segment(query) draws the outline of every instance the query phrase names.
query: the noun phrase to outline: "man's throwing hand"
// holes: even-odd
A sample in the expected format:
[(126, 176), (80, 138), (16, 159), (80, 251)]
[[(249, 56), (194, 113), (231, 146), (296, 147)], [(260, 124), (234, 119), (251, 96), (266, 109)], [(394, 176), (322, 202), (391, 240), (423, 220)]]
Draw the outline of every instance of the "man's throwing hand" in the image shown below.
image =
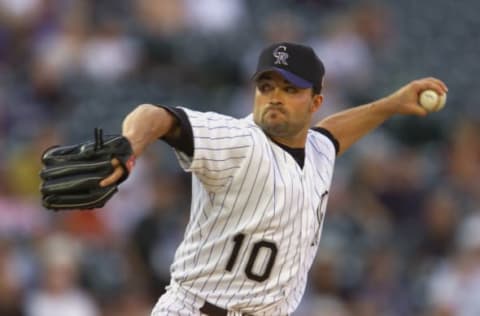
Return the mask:
[(385, 98), (382, 101), (384, 108), (392, 114), (412, 115), (423, 116), (427, 115), (429, 113), (425, 108), (420, 105), (420, 94), (426, 90), (433, 90), (441, 96), (447, 93), (448, 89), (445, 83), (437, 78), (429, 77), (416, 80), (411, 82)]

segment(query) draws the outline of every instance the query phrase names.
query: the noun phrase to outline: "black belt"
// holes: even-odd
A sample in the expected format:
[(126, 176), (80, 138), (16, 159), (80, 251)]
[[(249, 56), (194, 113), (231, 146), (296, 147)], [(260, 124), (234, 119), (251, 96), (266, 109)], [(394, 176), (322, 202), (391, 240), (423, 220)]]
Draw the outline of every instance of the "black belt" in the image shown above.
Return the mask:
[[(222, 308), (205, 301), (204, 305), (200, 308), (200, 312), (209, 316), (227, 316), (228, 312), (226, 309)], [(246, 316), (252, 316), (251, 314), (247, 314), (241, 313), (241, 315)]]
[(200, 308), (200, 312), (209, 316), (227, 316), (228, 312), (227, 310), (212, 304), (206, 301), (205, 301), (204, 305)]

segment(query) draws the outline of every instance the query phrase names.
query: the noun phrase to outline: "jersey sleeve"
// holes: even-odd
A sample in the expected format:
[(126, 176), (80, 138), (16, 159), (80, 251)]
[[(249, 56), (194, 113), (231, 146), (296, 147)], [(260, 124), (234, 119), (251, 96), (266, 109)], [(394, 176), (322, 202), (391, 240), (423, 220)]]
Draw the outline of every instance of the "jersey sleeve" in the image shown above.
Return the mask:
[(184, 153), (188, 156), (193, 156), (193, 138), (192, 129), (189, 121), (185, 111), (179, 108), (172, 107), (160, 105), (166, 110), (175, 117), (180, 128), (180, 132), (179, 136), (172, 139), (162, 138), (165, 142), (175, 149)]
[(327, 189), (327, 191), (331, 183), (335, 161), (338, 149), (330, 136), (322, 132), (319, 132), (316, 130), (310, 132), (310, 137), (308, 137), (309, 144), (312, 148), (313, 158), (315, 166), (320, 170), (318, 174)]
[(183, 169), (196, 175), (201, 182), (211, 191), (215, 191), (224, 187), (231, 179), (231, 178), (239, 169), (250, 153), (252, 146), (252, 139), (251, 130), (245, 120), (238, 119), (212, 112), (201, 112), (190, 110), (185, 108), (181, 108), (186, 115), (190, 124), (193, 140), (193, 155), (188, 155), (183, 151), (176, 149), (176, 154)]
[(333, 135), (330, 131), (322, 127), (320, 127), (316, 126), (318, 127), (313, 127), (312, 130), (321, 134), (328, 138), (334, 147), (335, 151), (335, 155), (337, 155), (339, 151), (339, 143), (338, 141)]

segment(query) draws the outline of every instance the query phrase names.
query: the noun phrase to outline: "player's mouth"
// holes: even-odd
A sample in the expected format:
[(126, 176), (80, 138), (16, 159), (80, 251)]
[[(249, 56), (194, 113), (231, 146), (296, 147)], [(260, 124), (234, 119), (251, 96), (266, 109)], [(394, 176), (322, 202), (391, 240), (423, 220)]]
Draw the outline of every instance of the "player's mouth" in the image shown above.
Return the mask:
[(265, 109), (264, 114), (265, 115), (269, 112), (275, 112), (273, 113), (278, 112), (284, 114), (286, 114), (286, 112), (284, 108), (276, 106), (270, 106)]
[(266, 120), (278, 120), (280, 117), (285, 116), (285, 112), (282, 110), (278, 108), (268, 108), (264, 111), (263, 115), (263, 119)]

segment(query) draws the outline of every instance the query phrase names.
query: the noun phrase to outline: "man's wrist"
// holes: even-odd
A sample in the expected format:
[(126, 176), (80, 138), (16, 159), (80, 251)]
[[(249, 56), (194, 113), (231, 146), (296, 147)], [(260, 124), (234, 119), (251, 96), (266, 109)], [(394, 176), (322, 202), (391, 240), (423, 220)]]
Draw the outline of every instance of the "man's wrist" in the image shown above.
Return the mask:
[(374, 114), (379, 117), (383, 120), (387, 120), (388, 119), (396, 114), (394, 107), (391, 101), (387, 98), (382, 98), (371, 103), (371, 108)]
[(137, 137), (130, 133), (125, 133), (125, 132), (121, 134), (128, 140), (131, 146), (134, 156), (138, 157), (139, 156), (140, 156), (144, 149), (145, 145), (143, 141)]

